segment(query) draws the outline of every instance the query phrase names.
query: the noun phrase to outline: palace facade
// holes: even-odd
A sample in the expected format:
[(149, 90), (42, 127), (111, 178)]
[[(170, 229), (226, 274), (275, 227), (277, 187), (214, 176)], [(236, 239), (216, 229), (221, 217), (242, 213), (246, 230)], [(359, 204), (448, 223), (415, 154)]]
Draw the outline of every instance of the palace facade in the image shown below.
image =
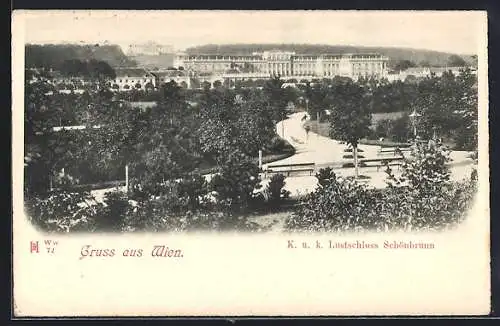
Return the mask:
[(174, 53), (174, 48), (170, 45), (163, 45), (150, 41), (145, 43), (139, 44), (130, 44), (128, 48), (127, 55), (131, 56), (146, 55), (155, 55), (170, 54)]
[(174, 61), (175, 66), (180, 67), (200, 73), (231, 74), (266, 75), (277, 75), (288, 78), (328, 78), (336, 76), (343, 76), (353, 78), (364, 76), (382, 77), (386, 75), (388, 58), (376, 53), (350, 54), (324, 54), (308, 55), (285, 51), (267, 51), (246, 55), (197, 55), (177, 54)]

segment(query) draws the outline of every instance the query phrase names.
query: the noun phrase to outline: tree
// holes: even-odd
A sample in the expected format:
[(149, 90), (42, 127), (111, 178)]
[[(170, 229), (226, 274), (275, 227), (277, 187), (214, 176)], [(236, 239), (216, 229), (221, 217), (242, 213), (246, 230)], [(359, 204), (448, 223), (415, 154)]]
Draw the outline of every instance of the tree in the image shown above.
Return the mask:
[(65, 60), (61, 65), (60, 69), (59, 70), (63, 76), (72, 77), (88, 77), (89, 75), (88, 67), (86, 63), (76, 59), (68, 59), (70, 60)]
[(330, 108), (329, 96), (329, 90), (328, 85), (321, 84), (317, 83), (312, 86), (308, 82), (304, 91), (306, 99), (308, 100), (307, 107), (312, 120), (319, 120), (323, 111), (324, 110)]
[(392, 122), (391, 128), (390, 132), (393, 139), (394, 140), (400, 142), (406, 142), (410, 138), (411, 132), (411, 127), (410, 123), (409, 116), (406, 112), (403, 116), (393, 121)]
[(201, 84), (201, 88), (205, 90), (206, 90), (211, 88), (211, 86), (210, 82), (207, 81), (203, 81)]
[(476, 55), (472, 55), (471, 58), (472, 62), (471, 66), (477, 69), (478, 65), (478, 56)]
[(217, 80), (213, 82), (213, 86), (214, 88), (218, 88), (222, 87), (222, 82), (219, 80)]
[(461, 57), (457, 55), (451, 55), (448, 59), (447, 64), (448, 66), (455, 67), (463, 67), (467, 65), (466, 61)]
[(396, 62), (394, 66), (394, 70), (399, 71), (404, 71), (412, 67), (416, 67), (416, 65), (413, 61), (407, 60), (400, 60)]
[(413, 150), (412, 157), (403, 161), (401, 177), (395, 177), (392, 173), (391, 169), (387, 168), (388, 180), (388, 187), (384, 194), (386, 198), (382, 203), (381, 219), (392, 220), (392, 229), (395, 224), (407, 231), (418, 229), (423, 230), (447, 228), (462, 220), (465, 216), (474, 196), (477, 181), (472, 178), (459, 183), (450, 181), (450, 170), (446, 164), (449, 160), (449, 152), (443, 145), (430, 143), (428, 144), (418, 144)]
[(282, 88), (283, 82), (279, 77), (274, 77), (266, 81), (263, 88), (263, 93), (266, 99), (268, 105), (272, 113), (271, 114), (272, 119), (276, 122), (282, 120), (286, 118), (286, 109), (288, 101), (286, 91)]
[(26, 201), (26, 208), (29, 219), (35, 227), (45, 232), (67, 232), (76, 231), (91, 232), (95, 230), (95, 218), (102, 209), (102, 204), (96, 202), (94, 197), (87, 192), (57, 191), (53, 191), (46, 196), (30, 198)]
[(318, 180), (318, 183), (320, 187), (326, 187), (332, 180), (336, 178), (336, 176), (332, 168), (328, 167), (327, 168), (323, 168), (318, 171), (315, 176)]
[[(25, 88), (25, 112), (24, 116), (25, 150), (27, 162), (25, 170), (25, 189), (28, 194), (44, 194), (52, 188), (53, 184), (53, 175), (63, 161), (73, 153), (64, 145), (70, 142), (72, 139), (70, 132), (62, 132), (56, 135), (52, 132), (52, 128), (60, 125), (61, 119), (66, 114), (64, 109), (58, 102), (63, 98), (58, 94), (48, 95), (52, 88), (50, 84), (44, 81), (39, 81), (31, 84), (26, 83)], [(73, 117), (68, 116), (68, 120), (73, 120)], [(69, 102), (68, 107), (73, 106)]]
[(147, 84), (146, 82), (145, 89), (148, 92), (150, 92), (154, 90), (154, 86), (153, 83), (149, 82)]
[(266, 101), (261, 99), (258, 95), (254, 93), (249, 96), (248, 100), (238, 105), (239, 113), (234, 125), (236, 131), (232, 134), (237, 135), (236, 141), (239, 145), (239, 148), (246, 154), (254, 157), (259, 150), (265, 150), (272, 144), (272, 140), (275, 136), (275, 126), (272, 119), (273, 113), (269, 112)]
[(283, 188), (286, 186), (285, 177), (283, 174), (274, 174), (271, 178), (265, 190), (269, 198), (269, 202), (273, 207), (277, 207), (281, 202), (289, 197), (290, 193), (291, 192)]
[(369, 104), (369, 98), (362, 87), (352, 82), (344, 83), (336, 84), (332, 89), (334, 108), (330, 116), (330, 136), (335, 139), (341, 140), (352, 146), (353, 150), (354, 163), (355, 167), (355, 177), (358, 178), (359, 174), (358, 153), (357, 149), (359, 140), (369, 134), (369, 127), (371, 124), (371, 112)]
[(199, 79), (197, 78), (191, 78), (190, 82), (191, 86), (191, 88), (196, 89), (201, 88), (201, 84)]
[(247, 62), (245, 62), (242, 69), (241, 68), (241, 72), (246, 73), (253, 72), (255, 71), (255, 67), (254, 65)]
[(419, 64), (419, 66), (424, 67), (430, 67), (431, 65), (429, 61), (425, 60), (421, 61)]
[(370, 230), (377, 226), (378, 220), (380, 220), (379, 211), (377, 205), (380, 198), (374, 195), (374, 191), (369, 189), (364, 185), (352, 180), (339, 177), (329, 171), (323, 171), (320, 185), (314, 192), (307, 195), (291, 216), (285, 220), (285, 229), (290, 230), (317, 232), (329, 232), (334, 231), (338, 232)]
[(457, 99), (454, 114), (458, 120), (458, 127), (453, 132), (454, 139), (457, 147), (461, 149), (470, 150), (477, 150), (478, 140), (478, 103), (477, 82), (477, 78), (471, 73), (470, 69), (464, 69), (456, 78), (457, 85), (456, 94)]
[(461, 88), (455, 76), (450, 72), (444, 72), (441, 77), (433, 75), (418, 82), (418, 95), (415, 99), (412, 105), (421, 116), (418, 122), (418, 128), (419, 136), (426, 138), (445, 136), (450, 136), (453, 130), (460, 126), (460, 121), (459, 116), (455, 113), (459, 107), (463, 107), (463, 100), (468, 93), (466, 87)]
[(244, 211), (248, 206), (251, 200), (254, 196), (254, 190), (258, 189), (260, 181), (259, 174), (259, 170), (258, 166), (242, 153), (238, 151), (233, 151), (220, 166), (219, 171), (211, 181), (211, 188), (216, 191), (219, 202), (227, 207), (231, 209), (239, 209)]
[(94, 59), (90, 59), (86, 64), (87, 69), (89, 77), (93, 79), (98, 80), (114, 79), (116, 78), (116, 74), (114, 70), (108, 63), (104, 61), (99, 61)]

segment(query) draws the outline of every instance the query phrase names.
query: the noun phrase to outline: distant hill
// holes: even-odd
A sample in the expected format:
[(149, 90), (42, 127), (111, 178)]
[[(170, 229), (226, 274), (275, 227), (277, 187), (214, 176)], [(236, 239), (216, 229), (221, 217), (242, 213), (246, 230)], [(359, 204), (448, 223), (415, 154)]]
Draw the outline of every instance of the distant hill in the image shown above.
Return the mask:
[(66, 44), (50, 44), (46, 45), (32, 44), (25, 45), (25, 67), (43, 67), (57, 69), (61, 66), (64, 61), (74, 59), (85, 61), (93, 59), (106, 62), (113, 67), (127, 66), (128, 67), (137, 65), (134, 61), (128, 58), (123, 52), (120, 46), (116, 45), (102, 45), (96, 44), (92, 45)]
[[(424, 63), (433, 66), (445, 66), (450, 56), (455, 54), (428, 50), (391, 47), (375, 47), (353, 46), (334, 45), (312, 44), (224, 44), (220, 45), (216, 44), (207, 44), (186, 49), (187, 54), (218, 54), (243, 55), (247, 55), (253, 52), (275, 50), (294, 51), (298, 54), (315, 53), (372, 53), (374, 52), (382, 54), (390, 58), (390, 65), (402, 60), (409, 60), (419, 65)], [(471, 55), (460, 55), (467, 63), (472, 64), (474, 60), (471, 57)]]

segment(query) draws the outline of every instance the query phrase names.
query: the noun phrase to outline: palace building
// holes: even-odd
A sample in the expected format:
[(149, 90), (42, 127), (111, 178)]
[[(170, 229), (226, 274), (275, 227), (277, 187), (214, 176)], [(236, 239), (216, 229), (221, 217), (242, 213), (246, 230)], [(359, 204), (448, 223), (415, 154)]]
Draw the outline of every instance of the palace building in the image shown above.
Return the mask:
[(131, 56), (146, 55), (152, 55), (173, 54), (174, 50), (173, 46), (169, 45), (163, 45), (150, 41), (145, 43), (139, 44), (130, 44), (128, 48), (127, 55)]
[(338, 54), (299, 54), (287, 51), (266, 51), (252, 53), (252, 55), (198, 55), (177, 54), (174, 61), (174, 65), (200, 73), (229, 74), (239, 74), (252, 76), (263, 75), (277, 75), (288, 78), (331, 78), (335, 76), (343, 76), (353, 78), (364, 76), (382, 77), (386, 75), (388, 58), (376, 53)]

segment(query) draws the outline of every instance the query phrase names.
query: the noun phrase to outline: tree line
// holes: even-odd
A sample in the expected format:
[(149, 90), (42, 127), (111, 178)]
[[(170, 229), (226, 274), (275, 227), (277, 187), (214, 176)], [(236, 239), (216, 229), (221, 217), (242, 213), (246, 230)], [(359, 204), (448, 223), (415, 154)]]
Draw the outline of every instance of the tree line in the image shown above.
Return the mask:
[(62, 66), (65, 61), (70, 60), (89, 61), (94, 60), (107, 62), (110, 66), (115, 67), (119, 66), (128, 67), (135, 66), (136, 62), (128, 58), (123, 52), (119, 46), (115, 45), (110, 45), (88, 44), (84, 45), (70, 44), (48, 44), (44, 45), (36, 44), (27, 44), (25, 47), (25, 66), (29, 68), (43, 68), (57, 70)]
[[(308, 100), (307, 107), (313, 120), (329, 121), (333, 124), (344, 126), (351, 133), (355, 133), (358, 140), (373, 134), (371, 126), (371, 114), (378, 113), (402, 112), (403, 116), (396, 121), (381, 121), (380, 131), (394, 129), (394, 123), (399, 124), (392, 134), (401, 141), (406, 141), (414, 137), (413, 132), (413, 123), (417, 125), (418, 136), (423, 139), (442, 138), (452, 143), (455, 149), (471, 151), (477, 149), (477, 77), (467, 68), (455, 75), (451, 72), (445, 72), (440, 76), (433, 75), (415, 81), (399, 81), (389, 82), (384, 79), (362, 78), (355, 82), (346, 78), (337, 78), (303, 86), (304, 97)], [(411, 121), (410, 116), (415, 111), (417, 115), (416, 120)], [(325, 109), (329, 109), (333, 113), (329, 118), (325, 113)], [(341, 119), (346, 119), (345, 124)], [(337, 137), (341, 135), (332, 135)]]

